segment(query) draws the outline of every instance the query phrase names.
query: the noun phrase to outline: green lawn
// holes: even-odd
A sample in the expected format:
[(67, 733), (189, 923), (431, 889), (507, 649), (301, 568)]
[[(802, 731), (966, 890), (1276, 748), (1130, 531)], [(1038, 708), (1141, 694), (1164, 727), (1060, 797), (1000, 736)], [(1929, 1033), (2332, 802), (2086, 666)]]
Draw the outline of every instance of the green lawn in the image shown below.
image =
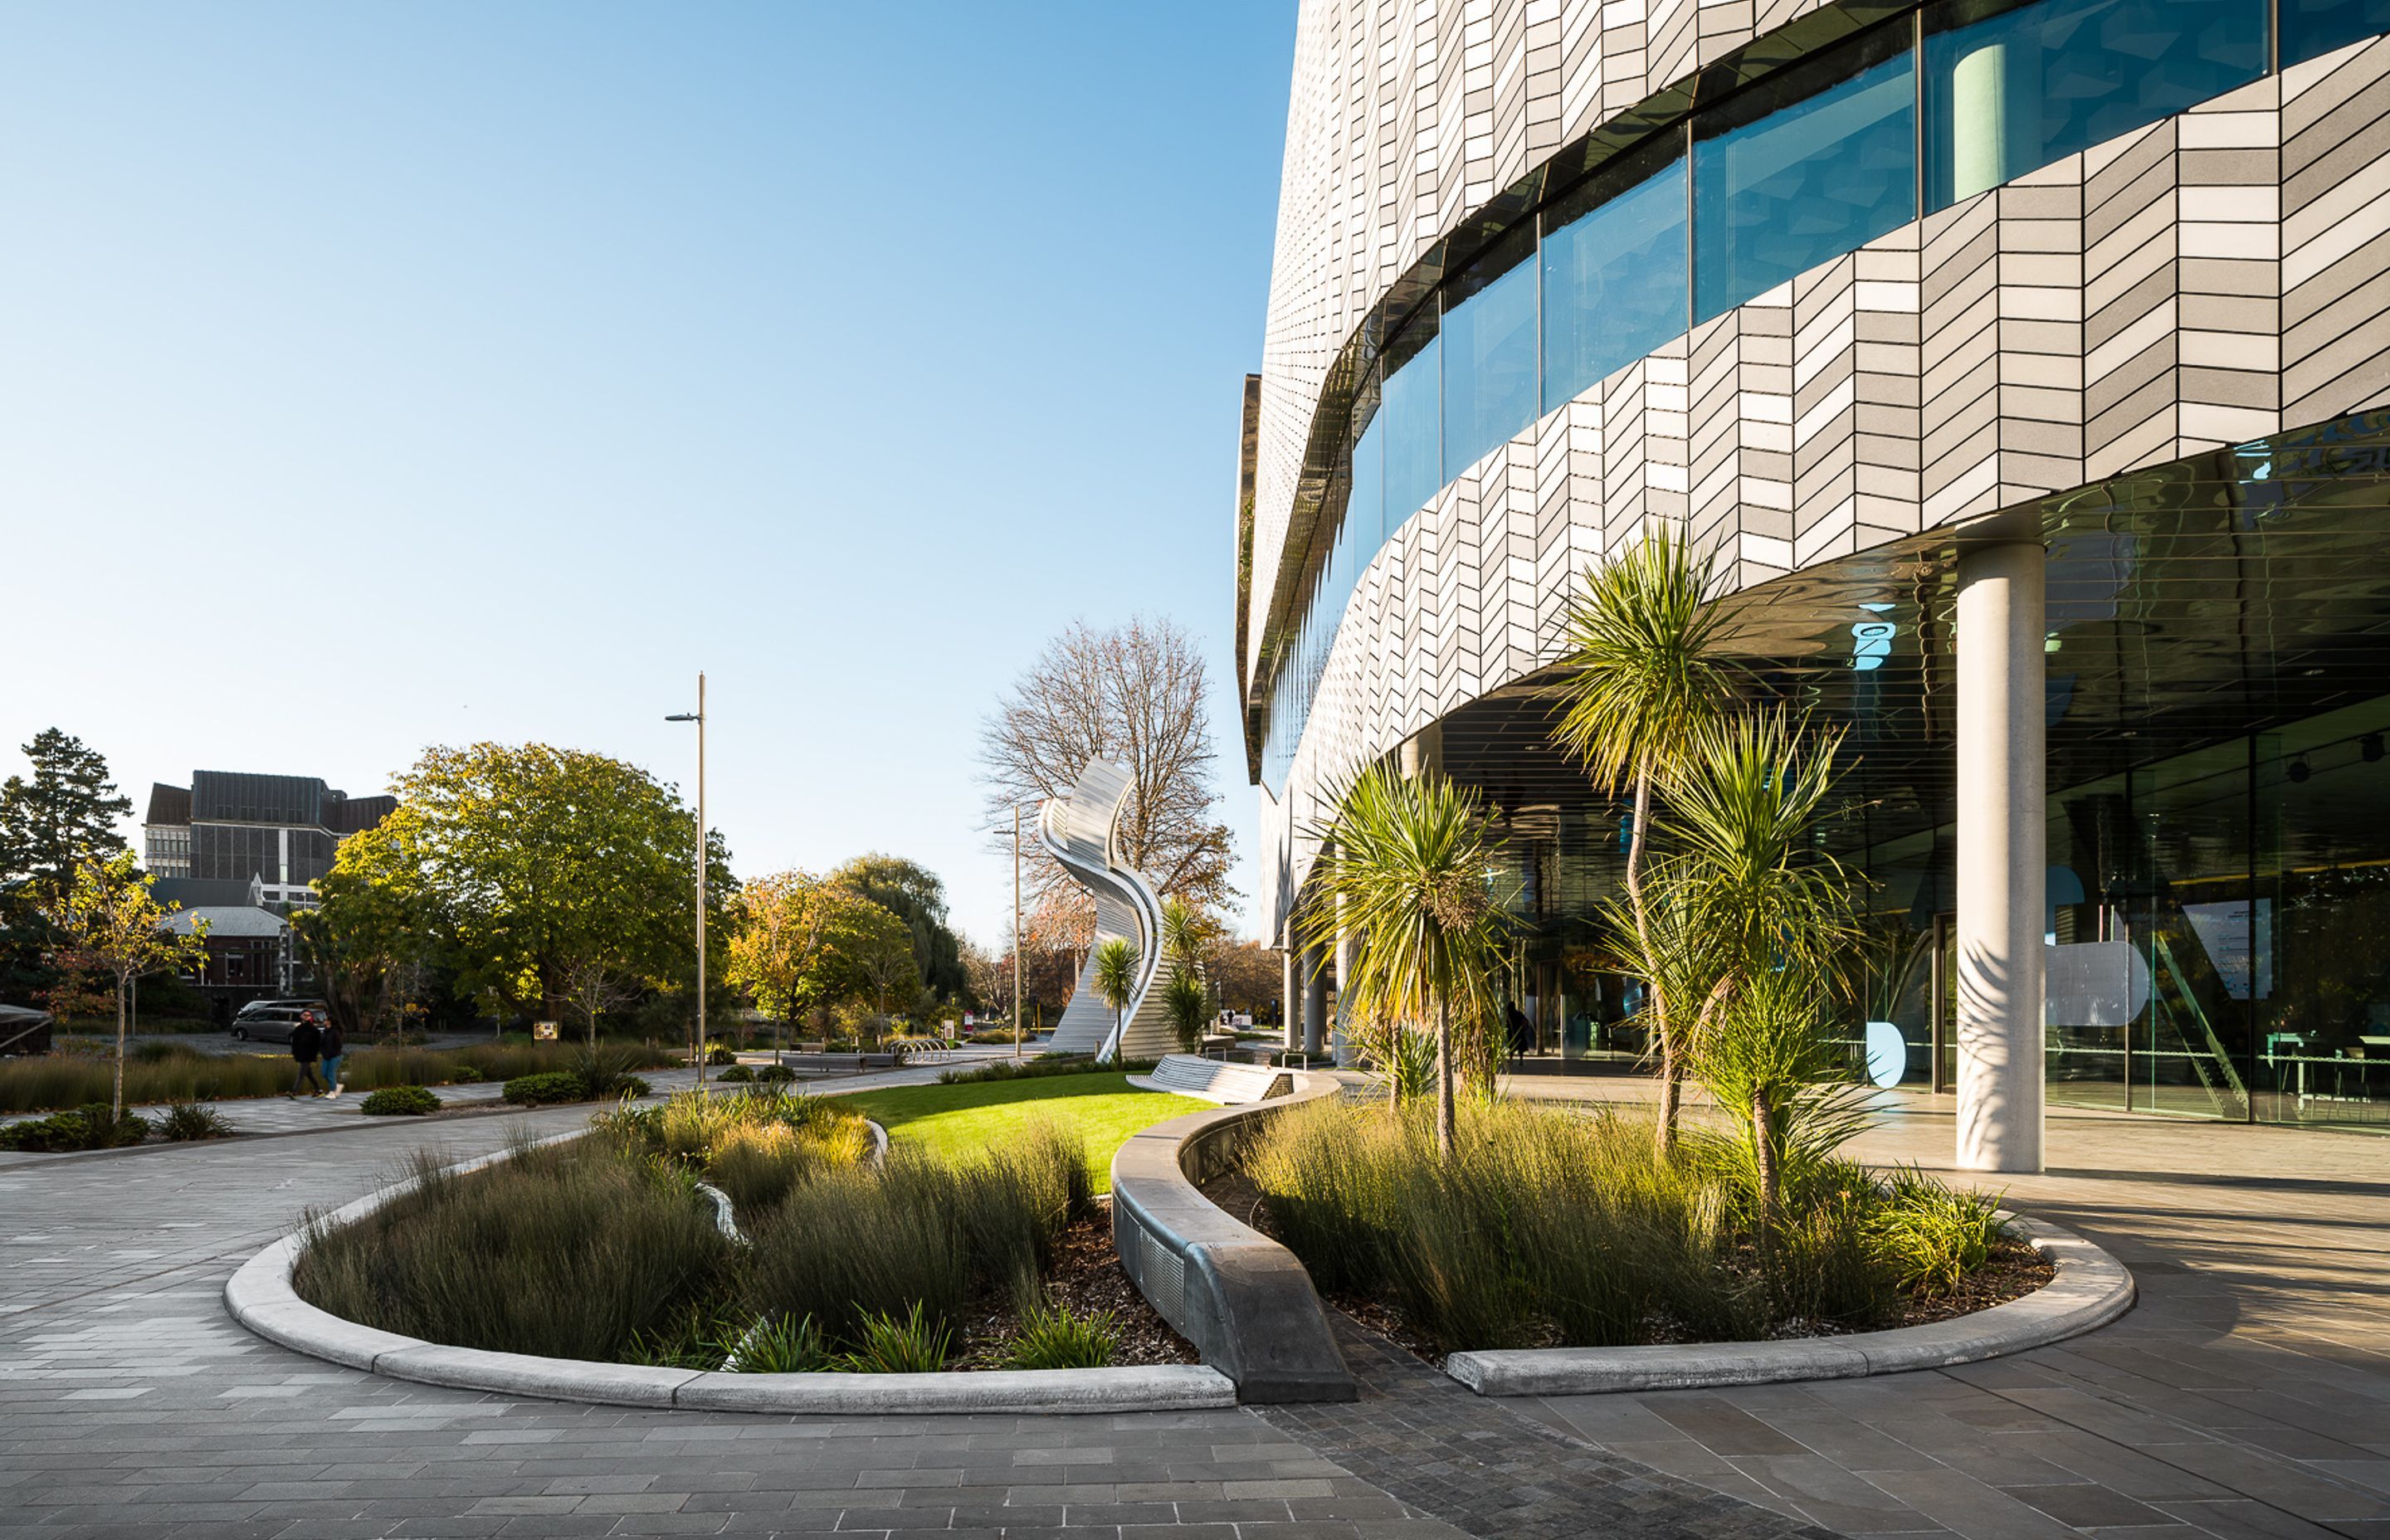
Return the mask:
[(1131, 1089), (1124, 1073), (1086, 1073), (1002, 1082), (899, 1087), (839, 1097), (888, 1129), (893, 1142), (913, 1146), (945, 1159), (968, 1158), (1002, 1142), (1025, 1126), (1044, 1119), (1075, 1126), (1085, 1138), (1096, 1191), (1108, 1191), (1110, 1164), (1114, 1151), (1129, 1136), (1148, 1126), (1212, 1105), (1191, 1097)]

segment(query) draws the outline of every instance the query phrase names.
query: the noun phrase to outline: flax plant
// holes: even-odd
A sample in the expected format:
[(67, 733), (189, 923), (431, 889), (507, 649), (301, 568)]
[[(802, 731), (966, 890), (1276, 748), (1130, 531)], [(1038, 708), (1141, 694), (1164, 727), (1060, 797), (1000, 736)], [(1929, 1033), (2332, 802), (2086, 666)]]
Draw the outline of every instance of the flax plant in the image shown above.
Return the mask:
[[(1572, 597), (1564, 618), (1566, 648), (1560, 665), (1570, 672), (1555, 737), (1611, 792), (1631, 785), (1634, 804), (1624, 878), (1627, 899), (1625, 916), (1638, 953), (1649, 957), (1659, 944), (1644, 881), (1654, 789), (1694, 731), (1718, 720), (1732, 700), (1731, 667), (1723, 655), (1729, 633), (1713, 598), (1714, 565), (1664, 526), (1619, 558), (1585, 572), (1583, 592)], [(1684, 1065), (1681, 1021), (1689, 1007), (1662, 976), (1648, 977), (1649, 1016), (1660, 1058), (1661, 1098), (1655, 1142), (1664, 1157), (1674, 1148)]]
[(1488, 889), (1488, 875), (1500, 848), (1476, 793), (1436, 775), (1407, 778), (1381, 763), (1363, 772), (1340, 800), (1333, 822), (1314, 831), (1323, 847), (1313, 875), (1322, 899), (1297, 924), (1313, 944), (1332, 945), (1340, 924), (1353, 933), (1351, 978), (1340, 982), (1341, 1000), (1361, 1020), (1433, 1023), (1436, 1050), (1436, 1132), (1439, 1153), (1449, 1159), (1455, 1137), (1453, 1023), (1456, 1011), (1471, 1020), (1493, 1009), (1490, 978), (1498, 962), (1509, 919)]

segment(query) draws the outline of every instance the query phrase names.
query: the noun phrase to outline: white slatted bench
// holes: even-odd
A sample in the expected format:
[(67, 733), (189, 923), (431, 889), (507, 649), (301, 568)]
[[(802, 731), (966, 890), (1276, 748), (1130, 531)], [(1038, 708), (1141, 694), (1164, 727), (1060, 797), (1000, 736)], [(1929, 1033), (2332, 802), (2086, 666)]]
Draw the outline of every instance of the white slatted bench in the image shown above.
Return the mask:
[(1174, 1093), (1225, 1105), (1252, 1103), (1289, 1094), (1293, 1086), (1291, 1077), (1286, 1070), (1262, 1065), (1230, 1063), (1191, 1055), (1175, 1054), (1163, 1057), (1150, 1075), (1129, 1076), (1129, 1084), (1146, 1089)]

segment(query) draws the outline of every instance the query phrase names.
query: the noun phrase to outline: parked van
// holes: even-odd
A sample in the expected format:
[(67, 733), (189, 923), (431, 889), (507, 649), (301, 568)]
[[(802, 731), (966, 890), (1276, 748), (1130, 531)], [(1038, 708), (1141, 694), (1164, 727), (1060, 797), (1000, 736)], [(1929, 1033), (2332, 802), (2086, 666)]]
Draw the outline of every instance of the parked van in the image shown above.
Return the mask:
[(239, 1008), (229, 1030), (235, 1040), (289, 1044), (302, 1013), (314, 1011), (320, 1025), (328, 1019), (328, 1005), (319, 999), (276, 998), (254, 1001)]

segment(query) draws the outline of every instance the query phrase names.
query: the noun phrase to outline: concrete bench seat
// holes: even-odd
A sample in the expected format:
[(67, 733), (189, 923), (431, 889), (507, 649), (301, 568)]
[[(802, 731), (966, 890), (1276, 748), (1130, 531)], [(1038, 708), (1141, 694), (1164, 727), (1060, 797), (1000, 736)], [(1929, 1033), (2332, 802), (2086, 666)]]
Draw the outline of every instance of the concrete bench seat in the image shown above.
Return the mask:
[(1240, 1064), (1184, 1054), (1174, 1054), (1163, 1058), (1150, 1075), (1130, 1076), (1130, 1084), (1146, 1089), (1174, 1093), (1226, 1105), (1253, 1103), (1289, 1094), (1292, 1084), (1290, 1072), (1264, 1065)]

